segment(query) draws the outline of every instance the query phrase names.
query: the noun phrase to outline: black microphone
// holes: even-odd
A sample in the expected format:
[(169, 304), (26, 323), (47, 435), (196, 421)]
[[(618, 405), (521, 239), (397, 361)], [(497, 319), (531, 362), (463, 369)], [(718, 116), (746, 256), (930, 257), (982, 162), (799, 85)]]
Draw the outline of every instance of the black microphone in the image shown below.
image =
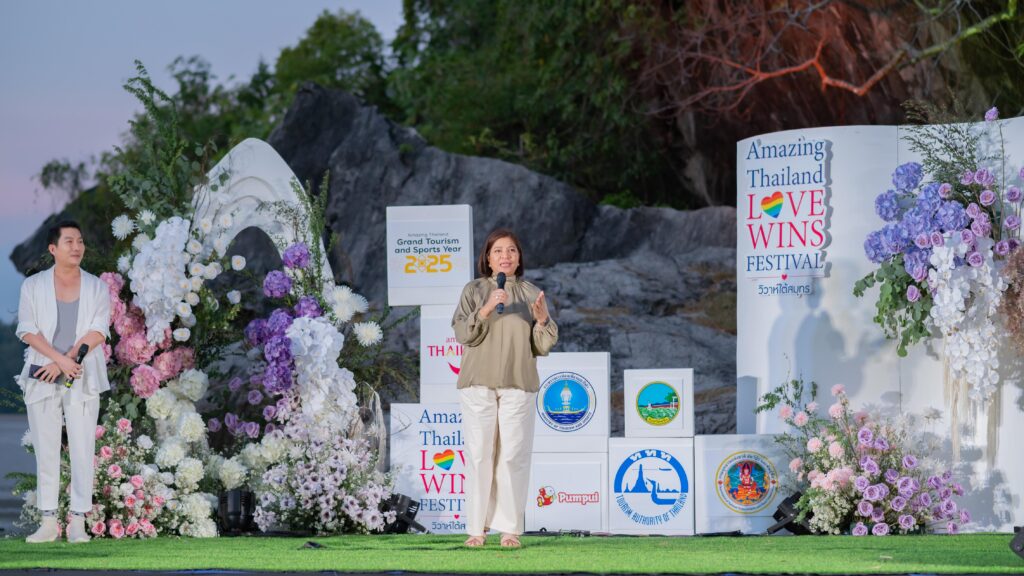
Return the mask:
[[(75, 360), (76, 364), (82, 365), (81, 364), (89, 351), (89, 347), (88, 344), (82, 344), (79, 349)], [(66, 388), (71, 388), (73, 383), (72, 379), (69, 378), (65, 380), (64, 384)]]
[[(506, 275), (502, 272), (498, 272), (496, 280), (498, 289), (504, 289), (506, 281)], [(504, 303), (499, 303), (496, 309), (498, 314), (503, 314), (504, 308), (505, 308)]]

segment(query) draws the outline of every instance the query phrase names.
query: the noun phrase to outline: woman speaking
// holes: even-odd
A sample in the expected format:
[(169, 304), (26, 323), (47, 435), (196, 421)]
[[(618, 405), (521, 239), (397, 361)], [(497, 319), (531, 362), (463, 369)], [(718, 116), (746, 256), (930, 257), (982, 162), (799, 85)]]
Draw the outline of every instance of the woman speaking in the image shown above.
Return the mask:
[(478, 262), (479, 277), (466, 285), (452, 321), (457, 340), (465, 346), (458, 381), (463, 418), (468, 482), (466, 488), (467, 547), (484, 546), (487, 532), (492, 529), (500, 531), (502, 547), (519, 547), (529, 481), (535, 416), (535, 399), (539, 386), (536, 357), (547, 355), (558, 339), (557, 326), (549, 315), (543, 292), (522, 278), (524, 268), (519, 240), (509, 229), (496, 229), (488, 235)]

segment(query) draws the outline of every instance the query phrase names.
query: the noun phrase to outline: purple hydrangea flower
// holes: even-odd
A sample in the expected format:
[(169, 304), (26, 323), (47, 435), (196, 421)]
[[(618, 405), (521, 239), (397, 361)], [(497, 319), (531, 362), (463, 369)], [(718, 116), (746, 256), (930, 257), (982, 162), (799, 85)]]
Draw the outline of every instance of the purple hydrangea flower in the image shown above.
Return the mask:
[(907, 514), (908, 515), (900, 515), (898, 519), (899, 525), (903, 530), (908, 531), (912, 529), (916, 524), (915, 518), (911, 515)]
[(864, 249), (866, 257), (872, 262), (877, 264), (882, 262), (891, 256), (885, 249), (882, 243), (881, 236), (881, 231), (876, 230), (870, 233), (864, 241)]
[(934, 216), (934, 222), (942, 231), (947, 232), (957, 231), (965, 227), (969, 223), (969, 218), (964, 208), (959, 202), (953, 201), (947, 201), (941, 205)]
[(981, 192), (979, 196), (979, 202), (984, 206), (990, 206), (995, 202), (996, 198), (996, 194), (990, 189), (986, 189)]
[(868, 529), (863, 522), (858, 522), (852, 530), (852, 536), (866, 536), (868, 533)]
[(306, 317), (310, 318), (322, 316), (322, 311), (315, 297), (311, 296), (302, 296), (294, 308), (297, 317)]
[(872, 503), (866, 500), (861, 500), (857, 506), (857, 513), (862, 516), (869, 517), (872, 513), (874, 509)]
[(291, 366), (284, 364), (271, 364), (267, 369), (264, 378), (264, 387), (269, 393), (278, 394), (285, 392), (291, 389), (293, 383)]
[(897, 190), (904, 192), (908, 192), (916, 188), (920, 182), (923, 176), (923, 170), (921, 164), (914, 162), (910, 162), (898, 166), (893, 174), (892, 181)]
[(1007, 256), (1010, 251), (1010, 243), (1006, 240), (1001, 240), (997, 242), (994, 248), (995, 253), (1000, 256)]
[[(265, 420), (269, 421), (273, 420), (276, 415), (277, 409), (275, 405), (269, 405), (263, 408), (263, 415)], [(268, 433), (270, 432), (268, 429)]]
[(891, 504), (891, 508), (895, 511), (899, 512), (905, 509), (907, 502), (906, 498), (902, 496), (897, 496), (892, 499)]
[(245, 433), (249, 438), (254, 439), (259, 436), (260, 429), (260, 425), (255, 422), (247, 422), (244, 426)]
[(899, 204), (899, 198), (896, 192), (890, 190), (878, 195), (875, 200), (875, 210), (879, 217), (888, 222), (893, 222), (899, 219), (901, 211)]
[(931, 250), (920, 250), (915, 247), (911, 247), (905, 254), (904, 259), (904, 269), (915, 281), (922, 282), (927, 276), (927, 271), (931, 254)]
[(992, 122), (998, 119), (998, 111), (997, 107), (993, 107), (985, 112), (984, 118), (986, 122)]
[(911, 470), (915, 468), (918, 464), (916, 457), (908, 454), (903, 457), (902, 462), (903, 467)]
[(947, 183), (944, 183), (939, 186), (938, 191), (939, 196), (944, 200), (948, 199), (952, 194), (953, 189), (951, 184)]
[(258, 390), (250, 390), (247, 396), (247, 399), (250, 405), (257, 405), (261, 403), (263, 399), (263, 394)]
[(891, 255), (901, 253), (910, 243), (910, 238), (905, 227), (894, 224), (888, 224), (881, 229), (881, 243), (883, 248)]
[(1006, 200), (1013, 203), (1019, 202), (1024, 195), (1019, 187), (1015, 185), (1012, 185), (1007, 188), (1006, 193)]
[(211, 433), (217, 433), (221, 428), (221, 423), (219, 419), (215, 418), (210, 418), (207, 423), (208, 428)]
[(878, 536), (885, 536), (889, 534), (889, 525), (883, 522), (875, 524), (872, 528), (872, 534)]
[(863, 492), (870, 486), (870, 482), (866, 477), (862, 476), (855, 477), (854, 483), (855, 489), (859, 492)]
[(1021, 223), (1020, 217), (1016, 215), (1010, 215), (1005, 218), (1004, 224), (1004, 228), (1011, 230), (1015, 230), (1019, 228)]
[[(858, 440), (861, 445), (868, 446), (872, 443), (874, 437), (872, 431), (866, 427), (862, 427), (858, 432)], [(864, 466), (863, 459), (860, 465)]]
[(293, 319), (290, 313), (285, 309), (276, 309), (271, 315), (267, 323), (268, 339), (273, 336), (284, 336), (288, 328), (291, 326)]
[(293, 269), (304, 269), (309, 266), (310, 260), (310, 256), (309, 249), (305, 242), (299, 242), (288, 247), (283, 254), (282, 259), (286, 267)]
[(270, 363), (286, 363), (291, 360), (292, 356), (291, 351), (291, 341), (285, 336), (278, 335), (271, 338), (264, 347), (264, 357)]
[(267, 297), (276, 298), (282, 298), (290, 292), (292, 284), (291, 280), (283, 271), (275, 270), (268, 273), (264, 281), (263, 287), (264, 293)]
[(980, 252), (974, 251), (968, 254), (967, 259), (968, 264), (972, 267), (981, 267), (984, 263), (984, 259)]
[(262, 345), (266, 341), (267, 329), (267, 321), (261, 318), (258, 318), (251, 321), (244, 330), (245, 339), (248, 344), (253, 347)]
[(907, 300), (912, 303), (916, 302), (920, 299), (921, 295), (919, 288), (916, 285), (912, 284), (907, 287), (906, 296)]

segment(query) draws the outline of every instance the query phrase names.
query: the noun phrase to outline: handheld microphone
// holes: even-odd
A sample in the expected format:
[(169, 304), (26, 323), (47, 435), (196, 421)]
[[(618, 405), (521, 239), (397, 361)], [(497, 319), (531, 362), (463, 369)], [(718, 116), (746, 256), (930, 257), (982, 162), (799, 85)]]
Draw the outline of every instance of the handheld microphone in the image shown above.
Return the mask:
[[(81, 364), (89, 351), (89, 347), (88, 344), (82, 344), (79, 349), (75, 359), (76, 364), (82, 365)], [(72, 388), (73, 380), (69, 378), (66, 378), (64, 384), (66, 388)]]
[[(506, 276), (504, 272), (499, 272), (496, 279), (498, 289), (504, 289), (506, 281)], [(504, 303), (499, 303), (496, 308), (498, 314), (503, 314), (504, 308), (505, 308)]]

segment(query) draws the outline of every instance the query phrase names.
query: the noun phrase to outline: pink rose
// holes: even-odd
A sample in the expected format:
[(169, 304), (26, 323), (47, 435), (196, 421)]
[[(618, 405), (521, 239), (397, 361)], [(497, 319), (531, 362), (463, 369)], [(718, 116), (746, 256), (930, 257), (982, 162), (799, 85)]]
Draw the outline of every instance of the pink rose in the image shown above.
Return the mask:
[(815, 437), (809, 440), (807, 444), (807, 448), (809, 452), (814, 453), (818, 452), (823, 446), (823, 442), (819, 438)]
[(121, 521), (116, 519), (110, 520), (109, 531), (110, 535), (116, 539), (120, 539), (124, 537), (125, 533), (124, 527)]
[(120, 432), (126, 434), (130, 433), (132, 430), (132, 425), (131, 421), (125, 418), (120, 418), (117, 422), (117, 427)]
[(140, 529), (139, 523), (135, 521), (131, 521), (125, 530), (125, 534), (130, 537), (134, 536)]
[(805, 425), (808, 421), (808, 417), (806, 413), (801, 411), (794, 416), (793, 421), (796, 426), (801, 427)]
[(137, 489), (144, 487), (144, 478), (140, 475), (134, 475), (130, 477), (130, 482), (133, 487)]
[(102, 460), (106, 460), (110, 459), (113, 455), (113, 450), (108, 446), (102, 446), (100, 449), (100, 457)]
[(156, 529), (148, 519), (140, 519), (139, 523), (142, 530), (146, 535), (151, 537), (156, 535)]
[(108, 467), (107, 471), (109, 476), (116, 479), (122, 477), (122, 470), (120, 466), (116, 464), (113, 464)]
[(125, 496), (124, 504), (126, 508), (133, 509), (138, 503), (136, 498), (132, 495)]
[(831, 394), (837, 397), (845, 393), (845, 386), (842, 384), (834, 384), (831, 389)]
[(96, 536), (103, 536), (106, 531), (106, 525), (101, 521), (92, 524), (91, 529), (92, 534)]
[(828, 451), (830, 455), (834, 458), (839, 458), (843, 453), (843, 449), (841, 445), (837, 442), (832, 442), (829, 446)]
[(143, 500), (144, 498), (144, 494), (143, 490), (139, 489), (136, 489), (134, 493), (135, 497), (138, 499)]
[(797, 457), (792, 460), (789, 464), (789, 469), (795, 473), (801, 469), (803, 463), (801, 458)]
[(863, 425), (867, 421), (868, 417), (867, 412), (863, 411), (859, 411), (854, 414), (854, 418), (858, 425)]
[(834, 419), (840, 419), (844, 415), (845, 411), (841, 403), (838, 402), (831, 405), (828, 410), (829, 415)]
[(809, 412), (816, 412), (818, 408), (818, 403), (816, 402), (811, 402), (807, 404), (806, 409)]
[(95, 431), (95, 437), (96, 439), (100, 439), (105, 433), (105, 429), (102, 425), (97, 425)]
[(145, 364), (141, 364), (133, 369), (130, 381), (132, 388), (136, 395), (142, 398), (149, 398), (159, 389), (160, 381), (160, 373), (154, 368)]
[(792, 407), (788, 405), (783, 405), (780, 409), (779, 415), (782, 420), (788, 420), (792, 417), (793, 411)]
[(161, 496), (154, 496), (152, 500), (154, 505), (157, 507), (161, 507), (164, 505), (165, 501)]
[(189, 370), (195, 368), (195, 356), (193, 348), (183, 347), (178, 349), (178, 353), (183, 370)]
[(103, 351), (106, 363), (109, 364), (111, 359), (113, 356), (113, 348), (109, 344), (103, 343)]

